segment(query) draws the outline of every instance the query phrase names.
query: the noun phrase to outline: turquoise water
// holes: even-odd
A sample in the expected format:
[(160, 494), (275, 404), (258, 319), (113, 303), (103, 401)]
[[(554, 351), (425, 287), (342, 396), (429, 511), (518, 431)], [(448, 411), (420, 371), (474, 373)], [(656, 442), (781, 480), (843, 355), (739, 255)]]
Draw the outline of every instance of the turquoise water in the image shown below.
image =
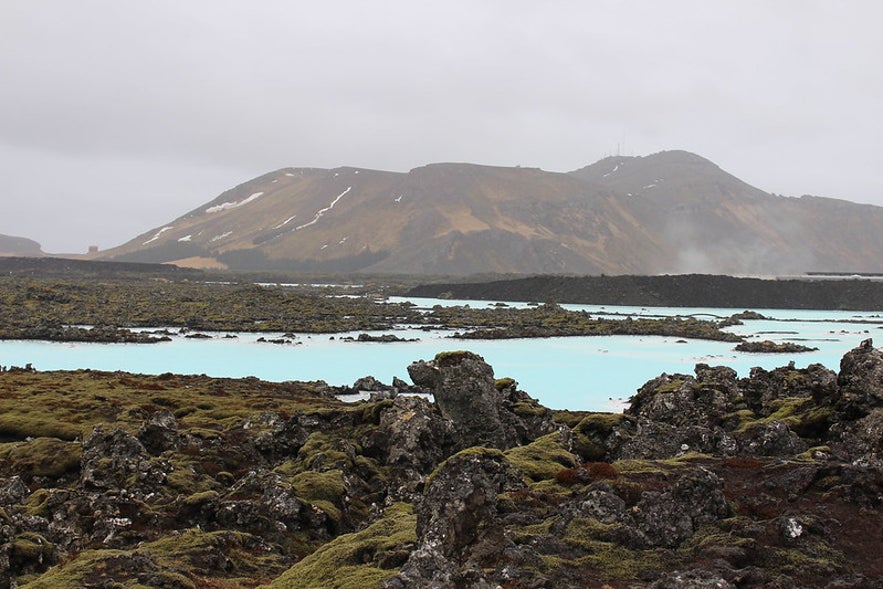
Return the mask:
[[(0, 365), (31, 365), (40, 370), (74, 369), (83, 368), (153, 374), (168, 372), (226, 377), (256, 376), (269, 381), (301, 380), (323, 380), (334, 385), (349, 385), (367, 374), (389, 383), (395, 375), (408, 381), (407, 366), (417, 359), (430, 359), (443, 350), (468, 349), (480, 354), (493, 366), (497, 377), (509, 376), (518, 381), (521, 388), (551, 408), (582, 410), (617, 410), (643, 383), (663, 373), (692, 373), (696, 362), (729, 366), (745, 377), (753, 365), (771, 369), (794, 361), (797, 368), (818, 362), (836, 371), (843, 354), (863, 340), (878, 334), (883, 341), (883, 317), (873, 313), (822, 311), (757, 310), (767, 316), (800, 321), (760, 320), (729, 328), (732, 332), (780, 342), (795, 341), (820, 348), (818, 352), (777, 355), (735, 353), (733, 343), (692, 340), (677, 344), (678, 338), (638, 336), (614, 336), (480, 341), (446, 340), (447, 332), (430, 332), (404, 328), (390, 333), (421, 341), (404, 343), (363, 343), (342, 341), (340, 336), (298, 335), (298, 345), (283, 346), (256, 342), (258, 337), (279, 337), (275, 334), (238, 334), (237, 339), (224, 339), (220, 333), (208, 340), (177, 337), (171, 342), (150, 345), (65, 343), (30, 341), (0, 341)], [(602, 312), (636, 316), (704, 314), (728, 316), (741, 310), (578, 306), (566, 306), (594, 313)], [(421, 305), (448, 304), (452, 301), (414, 300)], [(870, 323), (836, 323), (840, 320), (864, 320)], [(487, 306), (487, 302), (468, 301), (474, 307)]]

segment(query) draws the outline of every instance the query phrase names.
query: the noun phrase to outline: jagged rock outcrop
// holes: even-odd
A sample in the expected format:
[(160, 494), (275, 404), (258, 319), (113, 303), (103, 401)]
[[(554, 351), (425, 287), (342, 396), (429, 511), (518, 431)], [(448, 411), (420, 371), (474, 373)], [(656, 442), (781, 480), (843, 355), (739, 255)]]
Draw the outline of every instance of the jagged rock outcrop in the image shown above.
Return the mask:
[(450, 455), (457, 444), (454, 427), (451, 421), (442, 417), (437, 408), (422, 398), (401, 395), (394, 398), (380, 413), (379, 426), (363, 443), (366, 450), (376, 454), (391, 469), (389, 491), (391, 496), (397, 499), (411, 499), (417, 495), (426, 475), (445, 458)]
[(81, 461), (81, 481), (84, 487), (103, 490), (138, 490), (146, 495), (155, 487), (163, 483), (167, 475), (171, 470), (171, 466), (161, 460), (153, 460), (142, 443), (134, 436), (121, 429), (106, 429), (98, 425), (83, 442), (83, 451)]
[(494, 385), (493, 369), (480, 357), (470, 352), (450, 352), (439, 355), (431, 362), (418, 361), (408, 367), (408, 372), (415, 385), (426, 387), (432, 393), (442, 416), (451, 421), (462, 448), (481, 445), (499, 448), (507, 448), (515, 445), (514, 435), (504, 427), (499, 394)]
[[(510, 448), (536, 436), (555, 430), (550, 413), (524, 395), (517, 392), (511, 383), (502, 383), (501, 390), (497, 389), (492, 368), (479, 356), (471, 352), (459, 351), (439, 354), (434, 360), (427, 362), (422, 360), (409, 365), (408, 371), (414, 384), (431, 391), (441, 415), (452, 422), (460, 448), (480, 445), (503, 449)], [(529, 411), (535, 407), (538, 411)]]
[(841, 360), (840, 372), (838, 376), (839, 396), (836, 401), (836, 408), (847, 417), (853, 417), (866, 415), (875, 408), (883, 406), (883, 351), (874, 348), (872, 339), (866, 339), (858, 347), (848, 352)]
[(481, 567), (482, 558), (497, 551), (504, 542), (503, 528), (497, 518), (497, 506), (501, 492), (523, 489), (524, 483), (500, 451), (487, 449), (465, 450), (447, 460), (434, 474), (425, 492), (416, 505), (418, 544), (397, 575), (384, 584), (384, 589), (403, 589), (413, 587), (440, 589), (452, 587), (472, 587), (484, 589), (493, 589), (497, 584), (487, 579)]
[(730, 510), (723, 492), (723, 484), (720, 478), (706, 469), (700, 468), (682, 476), (670, 489), (663, 492), (650, 491), (645, 493), (635, 507), (631, 515), (635, 527), (640, 533), (647, 546), (657, 546), (676, 547), (689, 538), (699, 529), (729, 515)]

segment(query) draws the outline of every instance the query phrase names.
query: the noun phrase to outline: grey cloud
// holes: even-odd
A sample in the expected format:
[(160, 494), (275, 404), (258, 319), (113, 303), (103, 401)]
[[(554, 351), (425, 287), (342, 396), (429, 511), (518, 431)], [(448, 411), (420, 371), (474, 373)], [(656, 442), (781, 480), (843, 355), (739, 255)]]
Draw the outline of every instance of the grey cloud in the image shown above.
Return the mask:
[[(0, 166), (17, 217), (3, 216), (0, 232), (14, 234), (19, 226), (51, 249), (84, 250), (86, 226), (22, 223), (40, 215), (30, 204), (46, 199), (24, 175), (68, 161), (66, 180), (53, 191), (104, 221), (102, 245), (131, 238), (147, 219), (162, 223), (209, 199), (236, 182), (278, 167), (355, 165), (401, 171), (435, 161), (467, 161), (503, 165), (533, 165), (561, 171), (577, 168), (619, 149), (637, 155), (675, 147), (695, 151), (762, 189), (785, 194), (817, 193), (883, 204), (877, 161), (882, 152), (883, 42), (876, 31), (883, 9), (875, 0), (676, 1), (515, 1), (383, 2), (188, 1), (116, 2), (109, 0), (10, 0), (0, 23), (0, 72), (5, 85), (0, 97), (0, 142), (5, 160)], [(127, 212), (149, 209), (134, 221)]]

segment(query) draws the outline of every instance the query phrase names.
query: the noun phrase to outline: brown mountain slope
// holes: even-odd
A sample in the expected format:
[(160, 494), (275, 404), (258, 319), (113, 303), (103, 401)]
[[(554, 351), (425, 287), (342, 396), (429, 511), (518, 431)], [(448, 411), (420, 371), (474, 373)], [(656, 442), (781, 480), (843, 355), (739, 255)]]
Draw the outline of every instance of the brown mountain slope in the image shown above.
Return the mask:
[(103, 253), (103, 257), (132, 261), (217, 260), (233, 268), (455, 274), (487, 272), (542, 273), (672, 273), (694, 271), (733, 273), (787, 273), (814, 270), (881, 271), (883, 256), (883, 209), (827, 199), (776, 197), (752, 187), (699, 156), (674, 150), (645, 157), (613, 157), (565, 175), (531, 168), (507, 168), (460, 164), (434, 164), (399, 173), (352, 168), (278, 170), (233, 188), (205, 205), (122, 246)]
[(41, 245), (37, 242), (27, 238), (4, 235), (0, 234), (0, 256), (39, 256), (43, 255)]

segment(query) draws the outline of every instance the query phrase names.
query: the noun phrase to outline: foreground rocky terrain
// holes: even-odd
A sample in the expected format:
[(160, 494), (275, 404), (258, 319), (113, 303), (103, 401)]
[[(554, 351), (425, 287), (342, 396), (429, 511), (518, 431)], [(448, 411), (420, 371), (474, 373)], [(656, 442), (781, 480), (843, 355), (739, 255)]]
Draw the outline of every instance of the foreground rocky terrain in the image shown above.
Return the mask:
[(838, 373), (824, 367), (756, 369), (744, 379), (728, 368), (697, 365), (693, 375), (664, 374), (642, 386), (624, 414), (553, 412), (533, 401), (510, 377), (496, 378), (491, 367), (471, 352), (449, 352), (408, 367), (416, 389), (434, 392), (434, 399), (398, 394), (405, 382), (387, 386), (366, 377), (354, 388), (374, 390), (371, 401), (343, 403), (325, 383), (275, 383), (166, 374), (155, 376), (90, 371), (44, 372), (9, 367), (0, 374), (0, 587), (355, 588), (532, 588), (587, 587), (630, 588), (872, 588), (883, 584), (883, 355), (869, 340), (844, 356)]

